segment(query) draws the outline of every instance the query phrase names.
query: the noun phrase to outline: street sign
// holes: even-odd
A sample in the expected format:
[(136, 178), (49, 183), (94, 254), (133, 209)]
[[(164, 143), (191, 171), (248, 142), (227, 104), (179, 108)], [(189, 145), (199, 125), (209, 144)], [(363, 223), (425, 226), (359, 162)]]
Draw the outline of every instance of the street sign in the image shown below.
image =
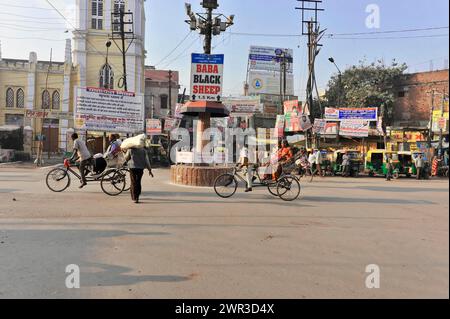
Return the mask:
[(215, 55), (197, 54), (193, 53), (192, 56), (191, 83), (191, 97), (192, 101), (221, 101), (223, 82), (223, 73), (224, 55)]

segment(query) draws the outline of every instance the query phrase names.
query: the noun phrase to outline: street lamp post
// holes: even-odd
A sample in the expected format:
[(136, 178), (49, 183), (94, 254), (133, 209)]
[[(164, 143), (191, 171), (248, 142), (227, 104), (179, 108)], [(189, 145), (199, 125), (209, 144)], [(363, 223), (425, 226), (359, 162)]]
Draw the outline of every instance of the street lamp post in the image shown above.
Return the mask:
[(336, 68), (338, 72), (338, 85), (339, 89), (338, 96), (338, 102), (337, 108), (340, 108), (341, 104), (342, 92), (343, 92), (342, 79), (342, 73), (340, 69), (336, 63), (333, 57), (330, 57), (329, 60)]
[[(186, 9), (186, 13), (189, 18), (190, 19), (185, 21), (190, 27), (192, 31), (198, 30), (200, 34), (205, 36), (204, 43), (204, 54), (210, 55), (212, 52), (212, 38), (226, 31), (230, 26), (234, 25), (234, 14), (227, 17), (222, 14), (214, 14), (213, 11), (219, 7), (218, 0), (203, 0), (201, 3), (202, 7), (208, 11), (202, 14), (193, 12), (190, 2), (185, 4)], [(202, 139), (203, 132), (210, 127), (210, 112), (199, 113), (199, 119), (197, 129), (197, 140), (196, 151), (201, 151), (203, 149), (204, 143)]]

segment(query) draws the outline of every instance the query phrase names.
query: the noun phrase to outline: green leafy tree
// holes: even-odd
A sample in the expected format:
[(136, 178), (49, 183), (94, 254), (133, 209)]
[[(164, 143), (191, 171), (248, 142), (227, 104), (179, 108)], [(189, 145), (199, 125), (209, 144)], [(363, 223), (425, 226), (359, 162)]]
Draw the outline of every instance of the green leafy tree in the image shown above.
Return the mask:
[(367, 65), (364, 61), (360, 61), (359, 65), (353, 66), (343, 72), (342, 75), (336, 74), (330, 79), (325, 96), (325, 105), (331, 107), (359, 107), (378, 107), (380, 111), (384, 111), (383, 117), (386, 125), (390, 124), (393, 120), (395, 95), (395, 84), (407, 68), (407, 64), (399, 64), (394, 60), (390, 65), (386, 65), (381, 61)]

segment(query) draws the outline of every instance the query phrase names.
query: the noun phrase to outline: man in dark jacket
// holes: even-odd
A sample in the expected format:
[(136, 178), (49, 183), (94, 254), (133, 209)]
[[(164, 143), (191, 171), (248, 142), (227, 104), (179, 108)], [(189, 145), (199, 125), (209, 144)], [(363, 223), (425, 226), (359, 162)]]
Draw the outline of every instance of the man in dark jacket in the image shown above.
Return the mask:
[(128, 150), (125, 156), (125, 161), (127, 162), (130, 169), (131, 189), (131, 195), (132, 199), (136, 204), (139, 203), (139, 198), (141, 194), (142, 188), (141, 183), (144, 172), (144, 169), (148, 169), (150, 177), (153, 177), (151, 165), (148, 156), (146, 149), (142, 148), (141, 149), (133, 148)]

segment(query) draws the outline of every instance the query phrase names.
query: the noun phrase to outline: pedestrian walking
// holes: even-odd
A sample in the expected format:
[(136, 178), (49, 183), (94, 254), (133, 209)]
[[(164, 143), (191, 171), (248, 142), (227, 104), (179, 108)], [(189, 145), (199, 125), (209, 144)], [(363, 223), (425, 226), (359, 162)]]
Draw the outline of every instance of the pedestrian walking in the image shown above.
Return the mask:
[(343, 177), (347, 177), (350, 176), (350, 158), (346, 151), (343, 155), (342, 160), (342, 175)]
[(421, 180), (423, 176), (424, 162), (423, 156), (424, 155), (420, 154), (416, 157), (415, 161), (415, 165), (417, 170), (417, 180)]
[(320, 150), (317, 149), (313, 152), (315, 152), (315, 160), (316, 168), (319, 174), (319, 176), (323, 177), (322, 166), (323, 161), (322, 160), (322, 155), (320, 151)]
[(386, 171), (387, 169), (386, 176), (386, 181), (391, 181), (393, 177), (393, 161), (392, 154), (386, 154)]
[(153, 177), (152, 169), (151, 166), (146, 149), (144, 148), (132, 148), (127, 151), (125, 156), (125, 160), (130, 170), (131, 188), (131, 197), (133, 201), (137, 204), (139, 203), (139, 199), (142, 191), (142, 186), (141, 182), (144, 174), (144, 169), (148, 169), (150, 177)]

